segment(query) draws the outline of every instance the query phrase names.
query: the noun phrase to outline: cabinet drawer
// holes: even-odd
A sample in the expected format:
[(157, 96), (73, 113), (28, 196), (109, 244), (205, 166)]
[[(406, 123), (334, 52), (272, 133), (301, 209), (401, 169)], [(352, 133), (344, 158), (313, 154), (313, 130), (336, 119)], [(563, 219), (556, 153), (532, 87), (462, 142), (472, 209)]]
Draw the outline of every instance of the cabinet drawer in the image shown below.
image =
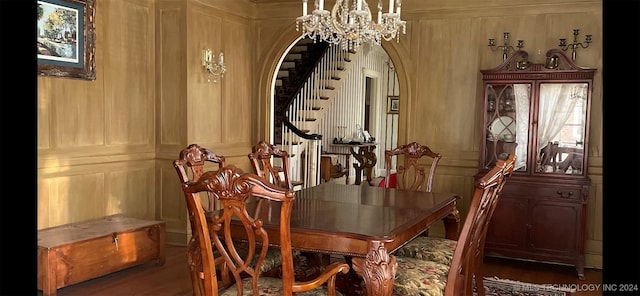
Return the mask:
[(508, 182), (503, 190), (503, 195), (507, 195), (511, 197), (527, 197), (534, 196), (538, 198), (564, 199), (569, 200), (580, 200), (583, 192), (581, 187), (571, 186), (565, 186), (554, 184), (510, 184)]

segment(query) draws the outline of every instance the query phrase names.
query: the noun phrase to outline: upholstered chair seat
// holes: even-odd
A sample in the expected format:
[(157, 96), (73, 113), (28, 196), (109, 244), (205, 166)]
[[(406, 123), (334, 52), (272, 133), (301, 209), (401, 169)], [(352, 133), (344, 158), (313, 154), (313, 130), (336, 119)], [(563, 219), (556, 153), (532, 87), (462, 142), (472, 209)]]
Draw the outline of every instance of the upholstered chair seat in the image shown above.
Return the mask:
[(393, 290), (393, 296), (468, 296), (472, 295), (485, 296), (482, 271), (484, 242), (489, 222), (507, 178), (512, 174), (515, 159), (515, 155), (510, 155), (506, 161), (499, 160), (494, 167), (476, 182), (468, 213), (457, 241), (446, 240), (433, 237), (418, 237), (413, 240), (395, 252), (397, 267)]
[[(283, 283), (281, 279), (272, 277), (259, 277), (258, 284), (259, 295), (254, 295), (251, 286), (252, 282), (250, 278), (243, 279), (243, 296), (283, 296)], [(313, 290), (302, 292), (297, 292), (295, 296), (325, 296), (329, 294), (325, 286)], [(218, 294), (221, 296), (237, 296), (238, 294), (237, 285), (233, 285)], [(343, 294), (336, 290), (336, 296), (342, 296)]]
[(457, 241), (449, 239), (437, 237), (432, 237), (420, 236), (415, 238), (405, 245), (393, 253), (398, 257), (407, 257), (416, 259), (433, 261), (441, 264), (450, 265), (452, 260), (456, 245), (457, 245)]
[(394, 280), (393, 296), (413, 296), (417, 295), (424, 296), (443, 296), (450, 266), (431, 261), (397, 256), (396, 259), (398, 271)]

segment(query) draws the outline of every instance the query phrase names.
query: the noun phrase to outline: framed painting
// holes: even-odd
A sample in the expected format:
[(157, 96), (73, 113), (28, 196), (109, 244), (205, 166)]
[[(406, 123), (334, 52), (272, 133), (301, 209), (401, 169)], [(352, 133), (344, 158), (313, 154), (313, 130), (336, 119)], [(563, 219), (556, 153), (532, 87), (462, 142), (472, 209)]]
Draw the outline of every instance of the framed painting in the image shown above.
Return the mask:
[(397, 96), (389, 96), (388, 99), (388, 104), (387, 113), (390, 114), (398, 114), (399, 112), (400, 105), (399, 97)]
[(95, 80), (95, 43), (94, 39), (95, 31), (94, 27), (95, 17), (95, 0), (37, 0), (37, 62), (39, 75), (90, 80)]

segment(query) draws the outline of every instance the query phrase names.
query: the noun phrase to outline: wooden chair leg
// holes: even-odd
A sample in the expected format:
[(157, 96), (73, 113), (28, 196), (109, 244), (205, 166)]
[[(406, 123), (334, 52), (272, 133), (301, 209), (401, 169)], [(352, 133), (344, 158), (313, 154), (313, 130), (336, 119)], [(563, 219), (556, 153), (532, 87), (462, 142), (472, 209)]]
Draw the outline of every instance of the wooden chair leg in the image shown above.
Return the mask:
[(476, 273), (475, 277), (476, 295), (479, 296), (485, 296), (485, 293), (483, 281), (483, 277), (481, 273), (479, 272), (477, 273)]

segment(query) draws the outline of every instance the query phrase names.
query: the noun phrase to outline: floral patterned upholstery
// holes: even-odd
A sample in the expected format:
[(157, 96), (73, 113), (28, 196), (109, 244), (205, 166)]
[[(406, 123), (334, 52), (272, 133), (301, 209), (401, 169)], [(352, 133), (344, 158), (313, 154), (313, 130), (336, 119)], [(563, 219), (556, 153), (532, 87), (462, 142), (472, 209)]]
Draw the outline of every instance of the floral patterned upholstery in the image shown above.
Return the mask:
[(398, 256), (396, 257), (397, 267), (397, 272), (394, 281), (393, 296), (440, 296), (444, 295), (444, 291), (450, 266), (431, 261)]
[[(264, 273), (281, 266), (282, 256), (279, 248), (273, 247), (269, 247), (265, 258), (262, 266), (260, 270), (261, 273)], [(243, 245), (243, 243), (236, 244), (238, 252), (241, 257), (246, 257), (248, 250), (248, 246)], [(295, 264), (296, 260), (300, 255), (300, 251), (294, 250), (292, 251)], [(214, 249), (214, 258), (220, 257), (220, 253)], [(255, 262), (253, 262), (252, 266), (255, 266)], [(257, 260), (256, 256), (253, 260)]]
[[(252, 283), (251, 278), (246, 278), (242, 280), (243, 288), (243, 295), (252, 296), (283, 296), (282, 280), (278, 278), (266, 277), (259, 277), (258, 283), (259, 295), (254, 295), (251, 286)], [(310, 291), (294, 293), (298, 296), (313, 296), (328, 295), (328, 291), (324, 286)], [(220, 292), (219, 296), (238, 296), (238, 288), (235, 284)], [(340, 296), (344, 295), (337, 291), (336, 290), (336, 295)]]
[(457, 241), (443, 238), (419, 236), (415, 238), (399, 249), (394, 252), (394, 255), (401, 257), (406, 257), (424, 260), (428, 260), (447, 265), (451, 264)]

